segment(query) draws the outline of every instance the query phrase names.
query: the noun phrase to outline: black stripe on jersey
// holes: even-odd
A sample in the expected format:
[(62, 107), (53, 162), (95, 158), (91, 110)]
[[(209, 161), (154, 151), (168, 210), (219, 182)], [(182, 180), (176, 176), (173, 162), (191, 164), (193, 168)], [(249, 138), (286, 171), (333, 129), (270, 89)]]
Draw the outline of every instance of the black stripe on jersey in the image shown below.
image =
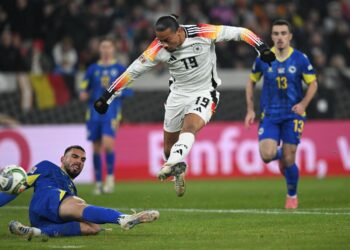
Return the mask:
[(214, 78), (213, 71), (212, 69), (212, 80), (211, 78), (212, 86), (215, 90), (216, 89), (218, 85)]
[(212, 99), (216, 106), (218, 104), (217, 91), (215, 90), (211, 91), (210, 94)]
[(200, 32), (200, 28), (198, 26), (194, 25), (192, 26), (190, 26), (184, 27), (187, 37), (192, 38), (197, 36), (198, 32)]

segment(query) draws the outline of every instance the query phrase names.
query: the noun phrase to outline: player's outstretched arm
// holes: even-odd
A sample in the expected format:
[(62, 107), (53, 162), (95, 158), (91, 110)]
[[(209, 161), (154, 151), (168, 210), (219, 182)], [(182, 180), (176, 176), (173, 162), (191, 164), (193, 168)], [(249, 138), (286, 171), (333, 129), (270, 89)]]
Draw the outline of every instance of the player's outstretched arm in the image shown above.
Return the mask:
[(98, 113), (103, 114), (107, 112), (109, 105), (115, 98), (119, 96), (122, 90), (138, 77), (144, 73), (148, 71), (158, 64), (157, 55), (158, 51), (162, 48), (160, 43), (156, 38), (143, 53), (143, 54), (130, 65), (122, 75), (118, 77), (104, 93), (99, 99), (95, 101), (94, 106), (95, 109)]
[(0, 193), (0, 207), (1, 207), (5, 205), (15, 199), (18, 195), (16, 194), (9, 194), (1, 192)]
[(238, 41), (243, 41), (247, 43), (251, 46), (255, 48), (263, 62), (271, 64), (276, 58), (274, 53), (270, 49), (255, 33), (250, 30), (246, 28), (241, 27), (227, 26), (224, 25), (220, 26), (216, 26), (208, 25), (213, 30), (217, 32), (212, 35), (215, 38), (216, 42), (233, 40)]

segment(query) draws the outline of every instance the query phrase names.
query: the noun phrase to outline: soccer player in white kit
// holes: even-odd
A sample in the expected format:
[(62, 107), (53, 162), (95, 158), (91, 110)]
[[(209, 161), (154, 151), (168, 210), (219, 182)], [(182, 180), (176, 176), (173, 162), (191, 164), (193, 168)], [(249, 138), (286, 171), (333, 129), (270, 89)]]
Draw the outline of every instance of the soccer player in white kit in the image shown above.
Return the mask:
[(179, 25), (176, 15), (160, 16), (155, 25), (156, 37), (139, 58), (134, 61), (120, 77), (116, 79), (113, 83), (95, 103), (95, 109), (102, 114), (106, 112), (109, 105), (120, 92), (124, 88), (131, 82), (142, 74), (148, 71), (161, 62), (167, 65), (171, 76), (169, 80), (170, 92), (165, 104), (164, 131), (164, 150), (165, 164), (158, 174), (160, 181), (174, 175), (176, 195), (180, 197), (185, 194), (185, 184), (184, 177), (187, 166), (184, 160), (188, 154), (195, 140), (195, 135), (210, 121), (219, 101), (219, 92), (215, 89), (222, 83), (217, 74), (215, 46), (215, 42), (228, 41), (244, 41), (255, 48), (264, 62), (269, 63), (275, 60), (275, 55), (262, 41), (258, 36), (246, 28), (220, 25), (203, 24), (193, 25)]

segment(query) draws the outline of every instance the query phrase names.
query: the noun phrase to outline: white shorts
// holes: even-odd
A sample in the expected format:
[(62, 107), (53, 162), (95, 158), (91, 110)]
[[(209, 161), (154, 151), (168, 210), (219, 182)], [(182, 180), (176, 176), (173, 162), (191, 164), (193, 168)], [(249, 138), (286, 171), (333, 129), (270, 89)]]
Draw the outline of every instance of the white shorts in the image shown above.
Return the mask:
[(182, 130), (183, 120), (186, 114), (192, 113), (196, 114), (202, 118), (206, 124), (208, 123), (214, 113), (219, 102), (219, 92), (215, 90), (209, 91), (208, 91), (196, 93), (196, 94), (191, 93), (191, 94), (170, 93), (165, 104), (164, 130), (168, 132), (176, 132)]

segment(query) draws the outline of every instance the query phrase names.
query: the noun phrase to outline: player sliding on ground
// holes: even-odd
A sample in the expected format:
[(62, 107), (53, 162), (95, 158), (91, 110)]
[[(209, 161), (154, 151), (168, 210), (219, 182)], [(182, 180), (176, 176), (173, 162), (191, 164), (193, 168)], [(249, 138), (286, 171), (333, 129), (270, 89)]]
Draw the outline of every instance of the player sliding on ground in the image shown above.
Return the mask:
[[(34, 187), (34, 191), (29, 208), (29, 215), (31, 227), (26, 226), (17, 221), (11, 221), (9, 225), (10, 232), (14, 234), (25, 236), (29, 239), (38, 236), (68, 236), (91, 235), (97, 234), (102, 230), (99, 224), (111, 223), (120, 225), (122, 229), (128, 230), (141, 223), (151, 222), (159, 218), (159, 212), (154, 210), (144, 211), (130, 215), (116, 210), (87, 204), (84, 200), (77, 196), (77, 190), (72, 180), (78, 176), (83, 169), (86, 158), (84, 149), (79, 146), (70, 146), (65, 150), (64, 154), (61, 158), (61, 168), (49, 161), (43, 161), (33, 167), (28, 174), (27, 187)], [(17, 195), (12, 195), (4, 193), (0, 193), (0, 206), (4, 205), (16, 198)]]
[(197, 25), (179, 25), (176, 15), (160, 16), (155, 25), (156, 37), (140, 57), (133, 62), (121, 76), (117, 78), (99, 99), (95, 103), (95, 109), (101, 114), (105, 113), (113, 99), (132, 81), (161, 62), (167, 65), (171, 76), (169, 80), (170, 93), (165, 104), (164, 133), (164, 150), (165, 164), (158, 174), (158, 179), (163, 180), (171, 176), (175, 177), (175, 190), (178, 197), (185, 194), (185, 184), (184, 177), (187, 166), (184, 161), (190, 150), (195, 140), (195, 135), (210, 121), (219, 101), (219, 92), (215, 89), (222, 83), (216, 72), (216, 64), (215, 43), (228, 40), (243, 41), (256, 48), (263, 62), (270, 63), (275, 60), (274, 53), (251, 31), (245, 28), (220, 25), (201, 24)]

